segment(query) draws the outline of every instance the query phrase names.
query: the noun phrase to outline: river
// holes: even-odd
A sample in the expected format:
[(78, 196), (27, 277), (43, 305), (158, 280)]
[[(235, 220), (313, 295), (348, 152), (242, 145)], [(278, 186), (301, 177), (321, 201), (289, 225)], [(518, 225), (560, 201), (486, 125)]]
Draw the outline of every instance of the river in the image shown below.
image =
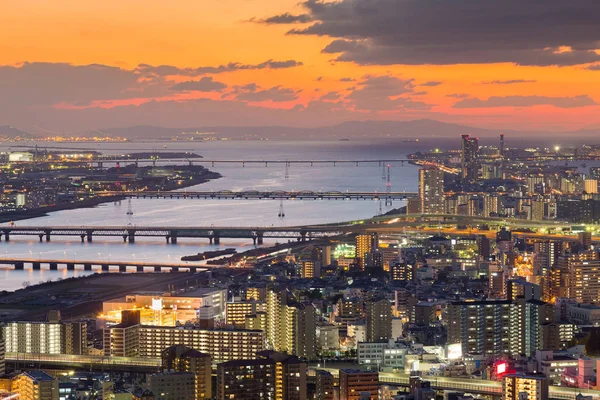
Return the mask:
[[(223, 226), (279, 226), (336, 222), (372, 217), (378, 211), (379, 201), (284, 201), (285, 218), (278, 218), (279, 201), (264, 200), (133, 199), (132, 204), (134, 216), (126, 216), (127, 202), (119, 204), (107, 203), (94, 208), (69, 210), (51, 213), (47, 216), (15, 222), (20, 226), (66, 225), (83, 226), (105, 225), (172, 226)], [(400, 159), (415, 151), (434, 147), (437, 143), (342, 141), (304, 142), (273, 141), (211, 141), (207, 142), (113, 143), (88, 144), (76, 143), (38, 143), (39, 147), (49, 146), (79, 147), (114, 154), (156, 149), (167, 151), (190, 151), (198, 153), (206, 159), (287, 160), (305, 159), (324, 160)], [(386, 192), (386, 182), (382, 177), (382, 167), (378, 165), (291, 166), (286, 179), (284, 165), (216, 165), (208, 168), (222, 174), (222, 178), (189, 188), (188, 190), (255, 190), (372, 191)], [(126, 244), (119, 238), (96, 238), (93, 243), (80, 243), (79, 237), (53, 237), (51, 243), (40, 242), (37, 237), (13, 237), (10, 242), (0, 242), (0, 257), (13, 257), (69, 259), (176, 261), (182, 256), (218, 248), (235, 247), (241, 250), (252, 248), (252, 240), (222, 239), (220, 246), (210, 245), (206, 239), (180, 239), (177, 245), (166, 244), (165, 239), (136, 238), (136, 244)], [(82, 271), (14, 270), (8, 268), (0, 270), (0, 290), (16, 290), (26, 282), (32, 284), (86, 273)], [(418, 168), (408, 164), (393, 163), (390, 167), (392, 191), (417, 191)], [(396, 202), (393, 207), (402, 206), (402, 202)], [(8, 150), (5, 144), (0, 150)], [(265, 245), (274, 242), (265, 240)]]

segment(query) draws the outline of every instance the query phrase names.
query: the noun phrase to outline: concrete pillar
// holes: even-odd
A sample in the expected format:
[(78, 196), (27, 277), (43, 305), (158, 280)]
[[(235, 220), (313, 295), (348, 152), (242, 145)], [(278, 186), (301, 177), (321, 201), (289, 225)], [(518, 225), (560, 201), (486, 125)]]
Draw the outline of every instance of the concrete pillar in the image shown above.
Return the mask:
[(127, 271), (127, 266), (125, 265), (119, 265), (119, 272), (122, 272), (123, 273)]
[(264, 234), (261, 232), (257, 232), (257, 241), (258, 245), (262, 245), (263, 243), (263, 238)]
[(101, 266), (101, 270), (105, 272), (108, 272), (109, 270), (109, 265), (107, 264), (102, 264)]
[(87, 242), (90, 243), (92, 242), (93, 236), (93, 231), (89, 230), (88, 230), (86, 234), (87, 238)]
[(252, 237), (253, 241), (253, 244), (256, 245), (257, 243), (257, 237), (255, 236)]
[(211, 236), (209, 236), (209, 242), (212, 246), (213, 242), (213, 237)]
[(33, 262), (32, 266), (33, 270), (40, 270), (41, 268), (41, 263), (39, 262)]
[(5, 242), (6, 241), (8, 242), (10, 239), (10, 231), (4, 231), (5, 238)]
[(46, 231), (45, 234), (46, 238), (46, 242), (50, 242), (51, 238), (50, 233), (51, 235), (51, 231)]
[(215, 245), (219, 245), (220, 243), (220, 232), (216, 231), (214, 233), (214, 240), (213, 240)]
[(144, 272), (144, 267), (142, 266), (137, 266), (136, 269), (137, 272), (142, 273)]
[(74, 271), (75, 269), (75, 264), (73, 263), (67, 263), (67, 270), (70, 271)]
[(301, 242), (305, 242), (306, 240), (306, 236), (307, 232), (303, 231), (301, 231), (300, 234), (301, 234), (301, 238), (300, 240)]
[(154, 272), (161, 272), (161, 267), (159, 266), (155, 266), (154, 268)]
[(131, 244), (135, 243), (135, 230), (128, 230), (128, 242)]
[(81, 239), (81, 243), (84, 243), (86, 236), (85, 234), (82, 234), (80, 235)]
[(90, 264), (84, 264), (84, 271), (92, 271), (92, 265)]
[(24, 263), (22, 262), (17, 262), (13, 265), (15, 266), (15, 270), (23, 270), (24, 268)]
[(170, 242), (170, 237), (168, 234), (166, 237), (165, 235), (166, 241), (166, 243), (169, 244)]
[(44, 241), (43, 240), (44, 234), (40, 234), (38, 235), (39, 237), (39, 241), (40, 243)]
[(178, 235), (178, 231), (170, 231), (169, 236), (170, 234), (171, 244), (177, 244)]
[(129, 235), (126, 234), (122, 235), (123, 239), (123, 242), (126, 243), (127, 241), (128, 236)]
[(50, 270), (54, 271), (58, 270), (58, 264), (56, 263), (49, 263), (49, 266)]

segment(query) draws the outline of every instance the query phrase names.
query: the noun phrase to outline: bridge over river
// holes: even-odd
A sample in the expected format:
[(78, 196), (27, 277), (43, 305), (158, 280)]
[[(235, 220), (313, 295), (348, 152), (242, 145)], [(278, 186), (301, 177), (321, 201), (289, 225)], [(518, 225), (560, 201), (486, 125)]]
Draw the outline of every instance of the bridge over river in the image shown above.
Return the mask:
[(211, 244), (220, 244), (221, 238), (245, 238), (253, 240), (254, 244), (263, 244), (263, 238), (292, 239), (290, 240), (305, 241), (313, 239), (334, 237), (354, 233), (359, 233), (365, 230), (366, 225), (348, 225), (281, 227), (214, 227), (148, 226), (127, 225), (129, 226), (12, 226), (0, 228), (0, 236), (4, 236), (4, 240), (9, 241), (12, 236), (38, 236), (40, 241), (51, 241), (52, 236), (71, 236), (78, 237), (83, 241), (92, 242), (94, 237), (122, 237), (124, 242), (135, 243), (136, 237), (164, 237), (168, 243), (176, 244), (179, 238), (207, 238)]

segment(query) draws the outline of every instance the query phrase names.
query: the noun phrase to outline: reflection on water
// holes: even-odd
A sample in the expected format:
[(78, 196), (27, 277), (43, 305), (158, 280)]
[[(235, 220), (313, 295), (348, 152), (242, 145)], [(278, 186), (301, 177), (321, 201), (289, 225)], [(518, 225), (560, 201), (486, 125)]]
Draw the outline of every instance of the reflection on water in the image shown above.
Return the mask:
[[(126, 226), (130, 224), (140, 226), (286, 226), (338, 222), (371, 217), (378, 211), (379, 201), (337, 201), (331, 200), (309, 201), (284, 201), (286, 218), (278, 218), (279, 202), (269, 200), (133, 199), (132, 203), (134, 216), (126, 216), (127, 202), (119, 204), (107, 203), (92, 209), (81, 209), (56, 212), (44, 217), (16, 222), (17, 226), (69, 226)], [(222, 239), (220, 246), (211, 246), (207, 239), (180, 239), (176, 245), (167, 244), (165, 239), (136, 237), (136, 244), (123, 243), (122, 238), (94, 238), (94, 243), (81, 243), (79, 237), (52, 237), (52, 241), (39, 243), (38, 236), (30, 237), (13, 237), (9, 243), (0, 242), (0, 257), (14, 257), (68, 259), (174, 261), (183, 256), (218, 248), (235, 247), (243, 251), (253, 247), (252, 240)], [(385, 192), (385, 182), (382, 178), (382, 166), (291, 166), (286, 180), (284, 165), (266, 167), (261, 164), (245, 167), (218, 164), (210, 168), (221, 173), (224, 177), (187, 190), (235, 190), (254, 189), (258, 190), (371, 191)], [(358, 142), (310, 142), (306, 143), (272, 142), (237, 142), (190, 143), (188, 151), (194, 151), (210, 159), (246, 159), (265, 160), (322, 159), (351, 160), (404, 158), (412, 150), (406, 148), (406, 143), (387, 145)], [(32, 283), (84, 274), (84, 271), (30, 271), (17, 271), (5, 269), (0, 271), (0, 290), (16, 290), (25, 280)], [(398, 164), (391, 167), (392, 191), (417, 191), (417, 167)], [(128, 145), (134, 150), (151, 144), (119, 143), (117, 149)], [(96, 150), (115, 148), (114, 144), (103, 144), (92, 147)], [(189, 146), (185, 143), (171, 146)], [(275, 242), (265, 240), (265, 245)], [(402, 206), (401, 201), (393, 206)]]

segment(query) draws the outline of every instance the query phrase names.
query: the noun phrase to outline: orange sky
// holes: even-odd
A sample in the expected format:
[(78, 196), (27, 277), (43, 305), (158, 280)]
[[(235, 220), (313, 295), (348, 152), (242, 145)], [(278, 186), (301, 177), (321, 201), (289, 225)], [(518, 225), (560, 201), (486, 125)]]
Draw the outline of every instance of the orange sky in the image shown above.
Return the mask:
[[(106, 0), (7, 0), (2, 2), (2, 12), (0, 16), (0, 65), (18, 65), (23, 62), (69, 63), (75, 65), (101, 64), (132, 70), (139, 64), (170, 65), (182, 68), (213, 66), (235, 62), (246, 64), (258, 64), (267, 60), (296, 60), (304, 64), (294, 68), (245, 70), (216, 74), (212, 77), (230, 88), (253, 83), (264, 89), (278, 86), (299, 91), (296, 100), (279, 102), (255, 102), (259, 107), (288, 109), (299, 103), (305, 105), (328, 92), (337, 91), (343, 96), (349, 95), (357, 83), (340, 81), (344, 76), (359, 80), (365, 76), (390, 76), (405, 80), (412, 79), (413, 92), (424, 91), (428, 93), (408, 96), (431, 105), (428, 110), (411, 110), (369, 113), (369, 118), (396, 119), (430, 118), (485, 127), (559, 130), (600, 126), (600, 109), (598, 105), (564, 108), (548, 106), (477, 108), (451, 108), (459, 99), (446, 95), (457, 94), (483, 99), (495, 96), (530, 96), (569, 97), (586, 95), (600, 104), (600, 71), (588, 71), (582, 66), (556, 67), (524, 67), (511, 64), (423, 65), (362, 66), (349, 62), (333, 62), (334, 55), (320, 52), (332, 39), (327, 37), (285, 35), (290, 25), (268, 25), (249, 22), (250, 18), (260, 18), (287, 12), (297, 14), (303, 11), (296, 0), (172, 0), (128, 0), (124, 1)], [(194, 93), (163, 93), (153, 96), (142, 96), (143, 100), (116, 99), (114, 103), (104, 101), (104, 107), (143, 103), (154, 98), (165, 101), (175, 98), (211, 98), (218, 101), (223, 93)], [(484, 80), (535, 80), (535, 82), (505, 85), (483, 84)], [(172, 83), (185, 81), (199, 77), (173, 76)], [(441, 81), (440, 86), (422, 87), (418, 85), (428, 81)], [(350, 113), (340, 119), (363, 118), (362, 113)], [(60, 107), (76, 106), (74, 100), (61, 101)], [(327, 124), (327, 119), (315, 121), (315, 125)], [(84, 107), (96, 107), (99, 103), (89, 103)], [(13, 123), (0, 119), (0, 125)]]

